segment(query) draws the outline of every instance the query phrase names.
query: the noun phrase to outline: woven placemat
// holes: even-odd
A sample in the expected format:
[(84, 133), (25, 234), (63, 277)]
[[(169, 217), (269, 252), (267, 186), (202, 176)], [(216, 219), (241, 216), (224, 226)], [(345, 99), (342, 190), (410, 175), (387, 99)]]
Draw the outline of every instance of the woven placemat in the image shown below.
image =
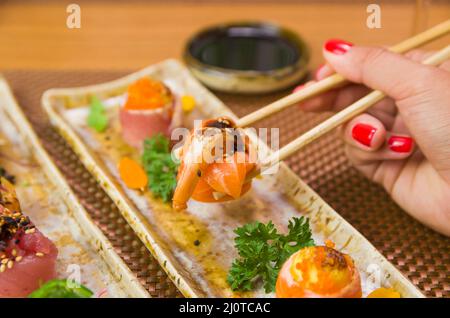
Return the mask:
[[(332, 132), (287, 160), (287, 164), (337, 211), (366, 237), (402, 272), (429, 297), (450, 297), (450, 239), (428, 229), (410, 217), (392, 201), (382, 188), (368, 181), (349, 164), (343, 152), (342, 142)], [(180, 293), (123, 219), (114, 204), (85, 169), (79, 160), (62, 138), (54, 131), (40, 107), (40, 98), (43, 91), (52, 87), (71, 87), (98, 83), (117, 78), (126, 72), (90, 72), (14, 71), (9, 71), (4, 73), (13, 89), (14, 93), (36, 130), (46, 148), (91, 216), (109, 239), (118, 253), (137, 276), (153, 297), (181, 297)], [(279, 127), (282, 146), (327, 116), (327, 114), (314, 114), (300, 112), (297, 107), (292, 107), (259, 123), (259, 127)], [(240, 117), (279, 97), (284, 93), (263, 96), (240, 96), (225, 94), (216, 94)]]

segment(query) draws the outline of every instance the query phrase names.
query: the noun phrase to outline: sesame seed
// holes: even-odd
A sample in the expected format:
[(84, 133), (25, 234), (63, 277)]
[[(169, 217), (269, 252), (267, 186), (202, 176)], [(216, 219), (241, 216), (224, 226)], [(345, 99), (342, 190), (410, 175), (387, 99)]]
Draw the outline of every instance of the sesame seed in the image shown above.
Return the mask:
[(1, 263), (1, 264), (5, 264), (10, 260), (6, 258), (2, 260)]
[(9, 260), (9, 262), (7, 264), (8, 269), (11, 269), (12, 268), (14, 263), (13, 260)]
[(25, 234), (30, 234), (35, 233), (35, 228), (30, 228), (32, 229), (27, 229), (25, 232)]
[(17, 254), (16, 248), (15, 250), (14, 248), (11, 252), (12, 256), (16, 256)]
[(20, 262), (22, 260), (22, 256), (17, 256), (15, 259), (16, 262)]
[(6, 256), (6, 254), (2, 254), (0, 257), (0, 259), (4, 259)]
[(0, 267), (0, 273), (3, 273), (6, 269), (6, 265), (4, 264), (3, 263)]
[(45, 255), (41, 252), (38, 252), (34, 254), (39, 257), (43, 257)]

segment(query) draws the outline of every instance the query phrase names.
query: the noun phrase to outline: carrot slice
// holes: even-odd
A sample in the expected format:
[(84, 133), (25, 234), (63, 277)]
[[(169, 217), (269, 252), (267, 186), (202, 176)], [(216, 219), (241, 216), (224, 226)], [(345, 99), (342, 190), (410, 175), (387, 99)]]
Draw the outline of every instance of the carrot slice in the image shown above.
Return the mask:
[(130, 158), (124, 156), (119, 163), (119, 169), (120, 177), (129, 188), (134, 189), (141, 189), (145, 187), (148, 183), (148, 179), (147, 175), (144, 170), (137, 162)]

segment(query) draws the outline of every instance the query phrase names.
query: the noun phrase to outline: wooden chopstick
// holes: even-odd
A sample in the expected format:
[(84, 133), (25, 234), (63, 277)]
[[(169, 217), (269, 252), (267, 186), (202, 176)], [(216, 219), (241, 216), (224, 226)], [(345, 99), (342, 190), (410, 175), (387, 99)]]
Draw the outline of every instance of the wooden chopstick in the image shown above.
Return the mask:
[[(285, 159), (298, 150), (330, 131), (365, 111), (386, 96), (384, 93), (378, 90), (375, 90), (367, 95), (324, 121), (310, 130), (303, 134), (262, 161), (256, 169), (250, 173), (247, 179), (254, 177), (269, 167)], [(421, 62), (427, 65), (438, 65), (450, 58), (450, 45)]]
[[(237, 127), (246, 127), (262, 119), (280, 111), (296, 103), (300, 102), (336, 87), (346, 82), (345, 78), (337, 73), (326, 78), (311, 85), (307, 86), (300, 90), (284, 97), (258, 110), (243, 117), (237, 121)], [(450, 32), (450, 19), (423, 32), (401, 42), (400, 43), (389, 48), (390, 51), (397, 53), (403, 53), (412, 49), (418, 47), (427, 43)]]

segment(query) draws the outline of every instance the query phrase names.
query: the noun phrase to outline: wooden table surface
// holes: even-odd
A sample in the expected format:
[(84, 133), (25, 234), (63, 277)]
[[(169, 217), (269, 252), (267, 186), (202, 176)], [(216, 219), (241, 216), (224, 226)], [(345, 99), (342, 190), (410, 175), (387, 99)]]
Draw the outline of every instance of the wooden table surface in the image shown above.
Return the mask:
[[(13, 69), (47, 69), (66, 70), (81, 69), (114, 70), (137, 69), (170, 57), (180, 58), (187, 39), (198, 29), (211, 24), (236, 20), (263, 20), (282, 24), (300, 33), (311, 47), (312, 53), (311, 67), (316, 67), (321, 61), (321, 45), (327, 38), (338, 37), (360, 44), (391, 45), (419, 31), (450, 18), (450, 1), (441, 1), (420, 5), (421, 1), (393, 1), (381, 3), (382, 29), (370, 29), (366, 27), (367, 9), (367, 1), (287, 1), (235, 1), (231, 3), (219, 0), (209, 1), (126, 1), (72, 1), (81, 5), (81, 29), (67, 29), (66, 24), (68, 1), (0, 1), (0, 70)], [(439, 48), (449, 43), (450, 38), (446, 37), (426, 47), (431, 48)]]

